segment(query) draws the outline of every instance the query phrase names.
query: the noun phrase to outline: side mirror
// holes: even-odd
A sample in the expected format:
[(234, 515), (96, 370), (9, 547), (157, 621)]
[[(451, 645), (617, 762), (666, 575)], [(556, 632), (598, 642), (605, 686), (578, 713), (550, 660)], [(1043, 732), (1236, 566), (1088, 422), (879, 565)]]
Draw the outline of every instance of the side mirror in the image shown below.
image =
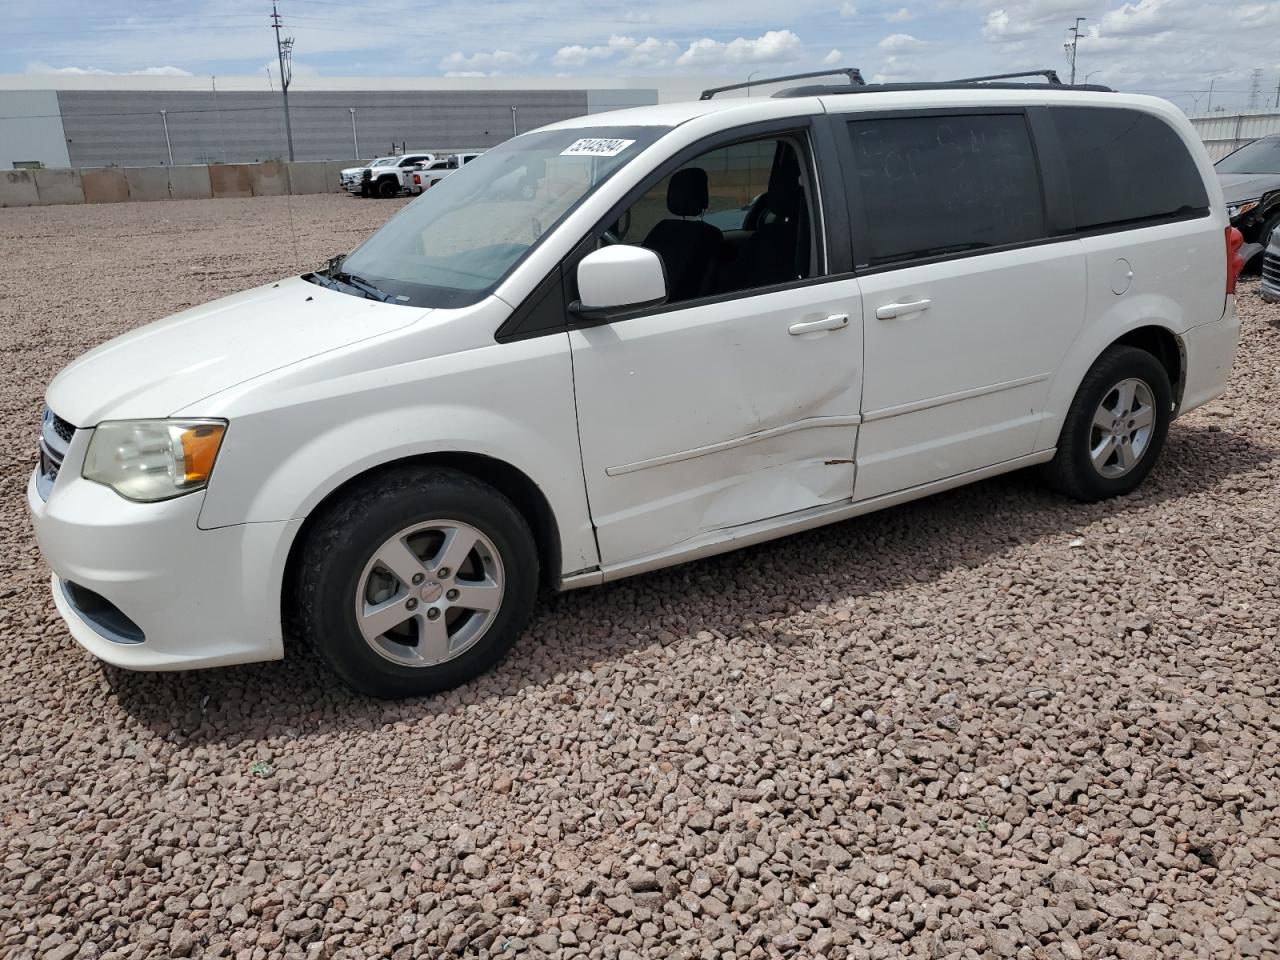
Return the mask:
[(656, 252), (642, 247), (620, 244), (595, 249), (578, 263), (577, 278), (580, 299), (571, 305), (571, 310), (582, 320), (604, 320), (619, 312), (661, 304), (667, 299), (668, 289), (662, 260)]

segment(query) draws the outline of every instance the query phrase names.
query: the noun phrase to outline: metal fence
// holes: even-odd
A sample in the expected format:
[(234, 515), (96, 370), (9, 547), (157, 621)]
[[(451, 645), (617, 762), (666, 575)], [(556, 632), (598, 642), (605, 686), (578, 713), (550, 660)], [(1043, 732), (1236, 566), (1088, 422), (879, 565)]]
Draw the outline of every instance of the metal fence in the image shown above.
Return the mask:
[(1233, 114), (1217, 113), (1190, 118), (1192, 123), (1206, 146), (1211, 158), (1216, 161), (1243, 145), (1259, 137), (1280, 132), (1280, 111), (1257, 111)]

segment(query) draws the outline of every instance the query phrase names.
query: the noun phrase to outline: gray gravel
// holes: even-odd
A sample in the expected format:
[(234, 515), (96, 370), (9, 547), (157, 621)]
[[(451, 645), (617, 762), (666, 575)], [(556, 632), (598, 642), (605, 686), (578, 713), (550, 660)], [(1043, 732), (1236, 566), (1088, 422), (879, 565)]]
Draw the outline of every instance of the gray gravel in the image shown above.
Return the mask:
[(76, 648), (54, 613), (23, 505), (43, 384), (75, 354), (117, 332), (349, 248), (395, 205), (322, 196), (291, 200), (300, 256), (295, 258), (283, 199), (0, 210), (0, 484), (3, 577), (0, 616), (0, 957), (324, 957), (891, 958), (1280, 957), (1280, 682), (1279, 676), (1280, 312), (1243, 287), (1244, 342), (1230, 394), (1174, 426), (1163, 463), (1137, 496), (1091, 507), (1063, 501), (1017, 475), (732, 555), (541, 602), (529, 633), (501, 670), (451, 695), (395, 705), (351, 696), (310, 659), (186, 675), (132, 675), (103, 667)]

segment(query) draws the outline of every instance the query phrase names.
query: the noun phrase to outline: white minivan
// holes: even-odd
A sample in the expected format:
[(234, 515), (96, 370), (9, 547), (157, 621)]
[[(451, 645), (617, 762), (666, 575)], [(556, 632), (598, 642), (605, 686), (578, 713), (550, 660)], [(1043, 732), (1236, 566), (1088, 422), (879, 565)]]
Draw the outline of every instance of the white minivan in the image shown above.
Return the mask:
[(1215, 171), (1186, 117), (1161, 99), (1061, 86), (963, 83), (815, 87), (762, 98), (710, 99), (591, 115), (522, 134), (477, 158), (402, 210), (346, 258), (152, 323), (84, 354), (52, 381), (28, 501), (57, 607), (82, 646), (113, 665), (173, 670), (282, 658), (286, 636), (306, 641), (353, 688), (387, 698), (437, 691), (466, 681), (497, 662), (521, 633), (540, 585), (563, 590), (614, 580), (841, 520), (1001, 473), (1037, 464), (1052, 487), (1087, 502), (1132, 491), (1155, 466), (1172, 419), (1223, 392), (1239, 338), (1233, 292), (1240, 265)]

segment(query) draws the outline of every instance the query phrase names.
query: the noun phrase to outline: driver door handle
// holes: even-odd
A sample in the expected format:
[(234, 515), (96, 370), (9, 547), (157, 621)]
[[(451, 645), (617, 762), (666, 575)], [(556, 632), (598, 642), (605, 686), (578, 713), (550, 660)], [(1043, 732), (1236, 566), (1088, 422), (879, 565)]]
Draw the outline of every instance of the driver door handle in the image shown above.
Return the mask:
[(906, 316), (927, 310), (931, 304), (931, 299), (921, 299), (916, 301), (902, 302), (896, 302), (881, 306), (876, 309), (876, 315), (878, 319), (892, 319)]
[(838, 314), (814, 321), (798, 322), (791, 325), (788, 329), (790, 335), (796, 336), (823, 331), (844, 329), (848, 325), (849, 319), (848, 314)]

